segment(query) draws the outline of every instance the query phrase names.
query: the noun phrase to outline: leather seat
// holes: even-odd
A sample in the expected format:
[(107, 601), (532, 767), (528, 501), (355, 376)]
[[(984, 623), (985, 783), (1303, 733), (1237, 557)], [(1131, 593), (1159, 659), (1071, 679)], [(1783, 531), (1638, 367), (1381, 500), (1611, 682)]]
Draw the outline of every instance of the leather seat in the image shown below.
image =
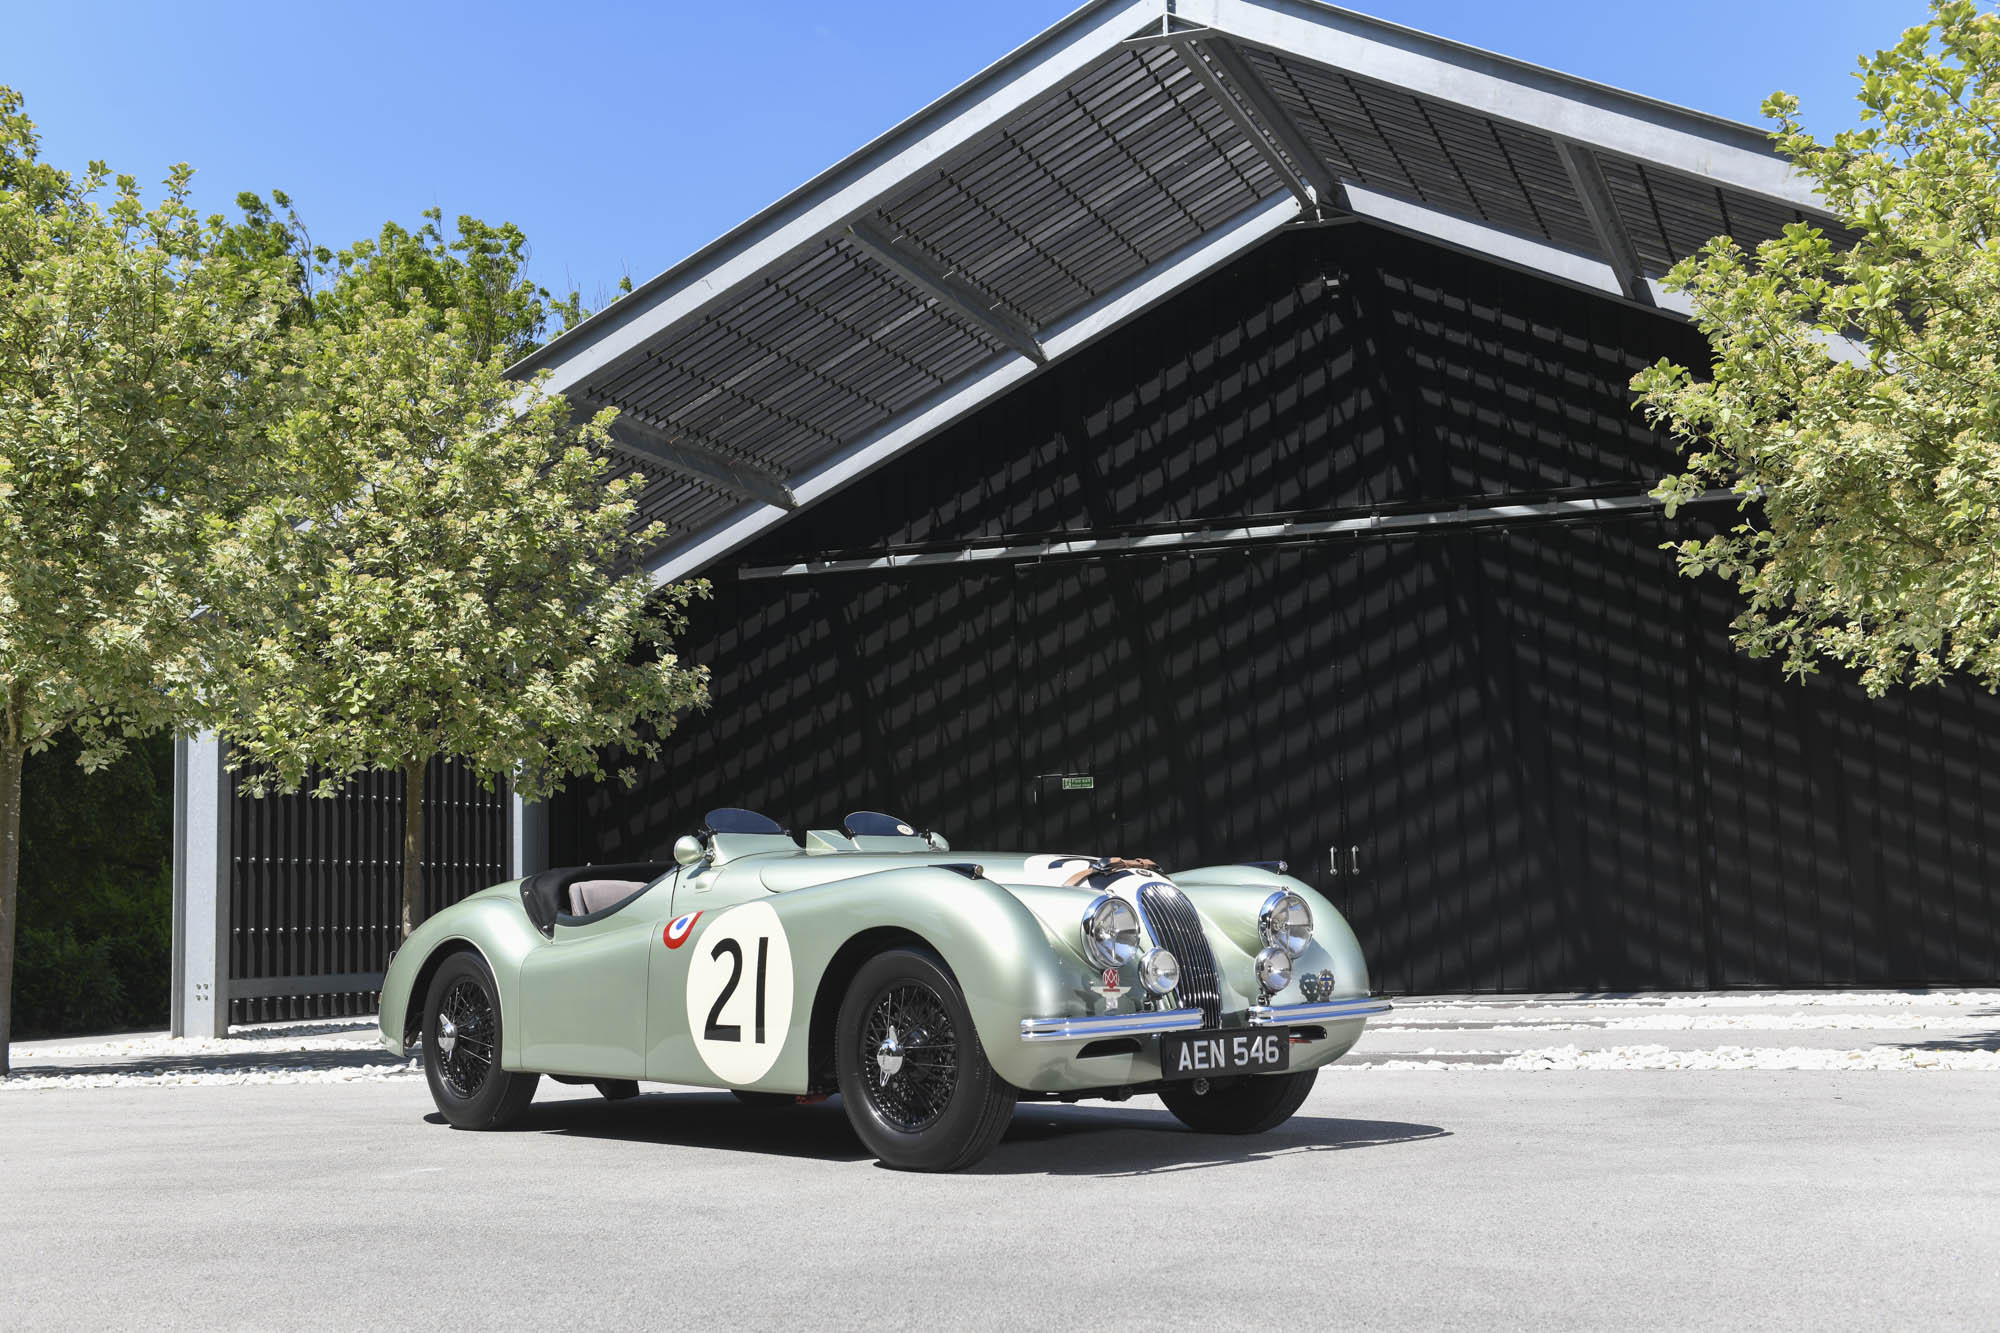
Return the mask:
[(646, 882), (618, 879), (592, 879), (578, 881), (569, 886), (570, 916), (586, 916), (618, 905), (643, 889)]

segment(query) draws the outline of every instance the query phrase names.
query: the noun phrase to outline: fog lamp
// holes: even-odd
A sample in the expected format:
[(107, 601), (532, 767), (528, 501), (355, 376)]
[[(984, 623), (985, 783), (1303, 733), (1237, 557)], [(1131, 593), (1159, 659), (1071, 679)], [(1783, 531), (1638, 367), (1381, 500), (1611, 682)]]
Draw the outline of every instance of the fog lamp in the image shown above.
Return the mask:
[(1149, 953), (1141, 963), (1140, 974), (1143, 983), (1153, 995), (1164, 995), (1174, 990), (1178, 983), (1180, 974), (1178, 961), (1172, 953), (1162, 948), (1156, 948)]
[(1137, 914), (1129, 904), (1116, 896), (1106, 894), (1096, 897), (1086, 910), (1082, 924), (1083, 945), (1087, 956), (1100, 967), (1109, 968), (1123, 967), (1137, 956), (1141, 944)]
[(1313, 922), (1310, 910), (1304, 899), (1295, 893), (1280, 890), (1266, 899), (1259, 911), (1260, 934), (1266, 945), (1277, 947), (1294, 959), (1305, 951), (1313, 936)]
[(1274, 994), (1286, 988), (1292, 977), (1292, 957), (1284, 949), (1274, 945), (1265, 948), (1257, 956), (1255, 962), (1257, 976), (1262, 987), (1268, 992)]

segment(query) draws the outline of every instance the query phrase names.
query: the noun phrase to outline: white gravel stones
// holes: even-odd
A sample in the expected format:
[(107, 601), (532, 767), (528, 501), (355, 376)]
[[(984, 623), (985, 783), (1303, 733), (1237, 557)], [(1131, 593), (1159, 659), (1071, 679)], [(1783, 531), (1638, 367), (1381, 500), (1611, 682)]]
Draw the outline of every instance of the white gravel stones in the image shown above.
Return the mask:
[(13, 1075), (0, 1081), (0, 1090), (150, 1086), (188, 1086), (358, 1083), (420, 1077), (419, 1063), (394, 1057), (381, 1047), (372, 1017), (291, 1024), (240, 1026), (226, 1038), (174, 1038), (161, 1033), (19, 1045), (12, 1050)]
[(1364, 1064), (1336, 1064), (1332, 1069), (1356, 1071), (1371, 1069), (1477, 1071), (1752, 1070), (1857, 1071), (1923, 1070), (2000, 1070), (2000, 1051), (1982, 1050), (1958, 1051), (1916, 1050), (1887, 1047), (1850, 1050), (1799, 1047), (1777, 1048), (1719, 1047), (1681, 1051), (1658, 1045), (1633, 1045), (1591, 1050), (1568, 1045), (1519, 1053), (1425, 1050), (1404, 1058), (1383, 1059)]

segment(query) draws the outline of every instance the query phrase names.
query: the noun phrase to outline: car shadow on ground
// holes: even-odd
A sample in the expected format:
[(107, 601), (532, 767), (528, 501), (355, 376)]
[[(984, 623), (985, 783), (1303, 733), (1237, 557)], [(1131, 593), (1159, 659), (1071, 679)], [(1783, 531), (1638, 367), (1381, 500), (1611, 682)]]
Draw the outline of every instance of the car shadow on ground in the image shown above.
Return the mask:
[[(1164, 1110), (1139, 1106), (1026, 1103), (1019, 1108), (1003, 1141), (990, 1157), (970, 1169), (970, 1174), (1132, 1176), (1245, 1163), (1298, 1154), (1405, 1144), (1449, 1137), (1450, 1131), (1432, 1125), (1301, 1115), (1261, 1136), (1219, 1136), (1192, 1133)], [(747, 1106), (726, 1093), (650, 1093), (620, 1102), (572, 1098), (534, 1104), (508, 1132), (541, 1133), (842, 1162), (867, 1161), (873, 1156), (857, 1140), (839, 1100), (792, 1106)], [(444, 1123), (435, 1112), (424, 1119)]]

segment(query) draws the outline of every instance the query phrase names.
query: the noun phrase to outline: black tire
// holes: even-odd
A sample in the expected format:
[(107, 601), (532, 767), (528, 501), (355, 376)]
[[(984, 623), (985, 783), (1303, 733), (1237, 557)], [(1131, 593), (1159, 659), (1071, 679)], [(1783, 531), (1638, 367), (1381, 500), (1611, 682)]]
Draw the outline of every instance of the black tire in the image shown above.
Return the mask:
[(1173, 1085), (1158, 1093), (1166, 1108), (1188, 1128), (1203, 1133), (1243, 1135), (1264, 1133), (1287, 1121), (1300, 1108), (1315, 1083), (1318, 1069), (1290, 1073), (1245, 1077), (1232, 1083), (1210, 1086), (1206, 1093), (1197, 1093), (1192, 1082)]
[(925, 949), (891, 949), (865, 962), (850, 983), (836, 1022), (836, 1061), (839, 1086), (850, 1122), (865, 1146), (890, 1168), (937, 1172), (960, 1170), (984, 1158), (998, 1143), (1012, 1117), (1017, 1090), (998, 1076), (986, 1057), (958, 984), (938, 957)]
[(641, 1094), (638, 1081), (629, 1079), (594, 1079), (591, 1083), (605, 1100), (624, 1100), (634, 1098)]
[[(423, 1043), (426, 1078), (437, 1107), (451, 1125), (463, 1129), (498, 1129), (518, 1118), (534, 1096), (540, 1075), (506, 1071), (499, 1066), (502, 1032), (497, 987), (482, 957), (473, 952), (461, 952), (446, 959), (437, 969), (427, 994), (424, 1012)], [(450, 1036), (444, 1034), (444, 1019), (450, 1018)]]
[(797, 1104), (797, 1096), (793, 1094), (731, 1089), (732, 1094), (738, 1101), (747, 1106), (763, 1109), (791, 1108)]

